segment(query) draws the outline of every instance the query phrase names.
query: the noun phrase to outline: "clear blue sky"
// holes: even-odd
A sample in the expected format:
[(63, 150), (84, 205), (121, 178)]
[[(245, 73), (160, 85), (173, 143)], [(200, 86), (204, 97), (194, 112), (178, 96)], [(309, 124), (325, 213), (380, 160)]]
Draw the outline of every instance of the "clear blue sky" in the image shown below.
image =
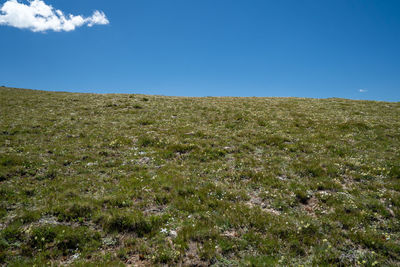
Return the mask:
[[(63, 91), (109, 93), (137, 93), (184, 96), (290, 96), (323, 98), (328, 97), (400, 101), (400, 0), (394, 0), (291, 0), (250, 0), (106, 0), (91, 1), (83, 0), (43, 0), (47, 4), (68, 14), (90, 16), (95, 9), (104, 12), (109, 21), (108, 25), (83, 26), (68, 32), (36, 32), (4, 25), (0, 26), (0, 85), (47, 90)], [(1, 0), (0, 6), (7, 1)]]

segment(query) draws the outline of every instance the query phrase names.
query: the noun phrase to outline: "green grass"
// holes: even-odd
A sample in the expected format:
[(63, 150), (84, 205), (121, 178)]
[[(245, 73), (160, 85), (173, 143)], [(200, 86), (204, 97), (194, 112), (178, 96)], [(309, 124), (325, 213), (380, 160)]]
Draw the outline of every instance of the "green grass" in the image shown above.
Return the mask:
[(330, 99), (278, 98), (193, 98), (113, 94), (106, 95), (35, 91), (2, 87), (0, 95), (0, 265), (25, 266), (50, 264), (57, 265), (95, 266), (141, 265), (159, 265), (272, 266), (312, 266), (319, 265), (400, 266), (400, 103)]

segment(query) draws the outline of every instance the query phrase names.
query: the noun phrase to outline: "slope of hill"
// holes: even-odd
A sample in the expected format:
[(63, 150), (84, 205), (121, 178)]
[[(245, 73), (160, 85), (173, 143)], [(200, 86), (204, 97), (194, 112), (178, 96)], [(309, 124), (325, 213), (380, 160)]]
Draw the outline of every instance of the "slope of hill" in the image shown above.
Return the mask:
[(337, 99), (269, 98), (193, 98), (113, 94), (104, 95), (34, 91), (2, 87), (0, 93), (0, 264), (18, 265), (69, 264), (98, 266), (100, 262), (106, 265), (211, 265), (220, 266), (243, 265), (354, 265), (367, 266), (400, 264), (400, 103), (394, 103)]

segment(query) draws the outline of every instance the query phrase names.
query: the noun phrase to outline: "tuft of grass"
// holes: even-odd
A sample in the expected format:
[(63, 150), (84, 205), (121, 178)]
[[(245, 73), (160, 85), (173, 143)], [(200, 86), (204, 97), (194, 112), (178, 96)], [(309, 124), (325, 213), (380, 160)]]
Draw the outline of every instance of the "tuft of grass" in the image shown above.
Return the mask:
[(127, 232), (135, 233), (137, 236), (141, 237), (153, 231), (157, 228), (157, 218), (152, 217), (147, 219), (141, 212), (135, 211), (137, 212), (116, 212), (105, 218), (101, 218), (102, 223), (104, 228), (105, 229), (110, 232), (118, 232), (122, 233)]
[(82, 252), (87, 251), (92, 251), (100, 246), (100, 235), (98, 232), (92, 231), (86, 227), (76, 227), (74, 228), (66, 226), (46, 226), (48, 225), (33, 228), (28, 238), (27, 246), (24, 249), (26, 253), (30, 253), (33, 255), (38, 254), (42, 254), (43, 250), (50, 247), (56, 247), (51, 253), (56, 256), (60, 254), (63, 255), (70, 255), (78, 251)]
[(54, 208), (55, 209), (51, 212), (61, 221), (79, 221), (84, 219), (89, 220), (94, 212), (95, 208), (89, 204), (74, 203), (66, 206), (62, 206)]

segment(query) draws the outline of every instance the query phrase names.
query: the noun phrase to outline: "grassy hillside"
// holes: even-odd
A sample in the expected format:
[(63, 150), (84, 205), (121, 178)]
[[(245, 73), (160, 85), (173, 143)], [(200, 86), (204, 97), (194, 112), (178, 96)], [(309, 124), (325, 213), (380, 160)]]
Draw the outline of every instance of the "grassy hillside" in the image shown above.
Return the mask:
[(213, 265), (218, 266), (241, 265), (245, 266), (280, 265), (357, 265), (361, 266), (400, 265), (400, 103), (393, 103), (336, 99), (270, 98), (193, 98), (113, 94), (107, 95), (49, 92), (15, 89), (2, 87), (0, 93), (0, 264), (18, 265), (69, 264), (98, 266), (100, 261), (106, 265)]

